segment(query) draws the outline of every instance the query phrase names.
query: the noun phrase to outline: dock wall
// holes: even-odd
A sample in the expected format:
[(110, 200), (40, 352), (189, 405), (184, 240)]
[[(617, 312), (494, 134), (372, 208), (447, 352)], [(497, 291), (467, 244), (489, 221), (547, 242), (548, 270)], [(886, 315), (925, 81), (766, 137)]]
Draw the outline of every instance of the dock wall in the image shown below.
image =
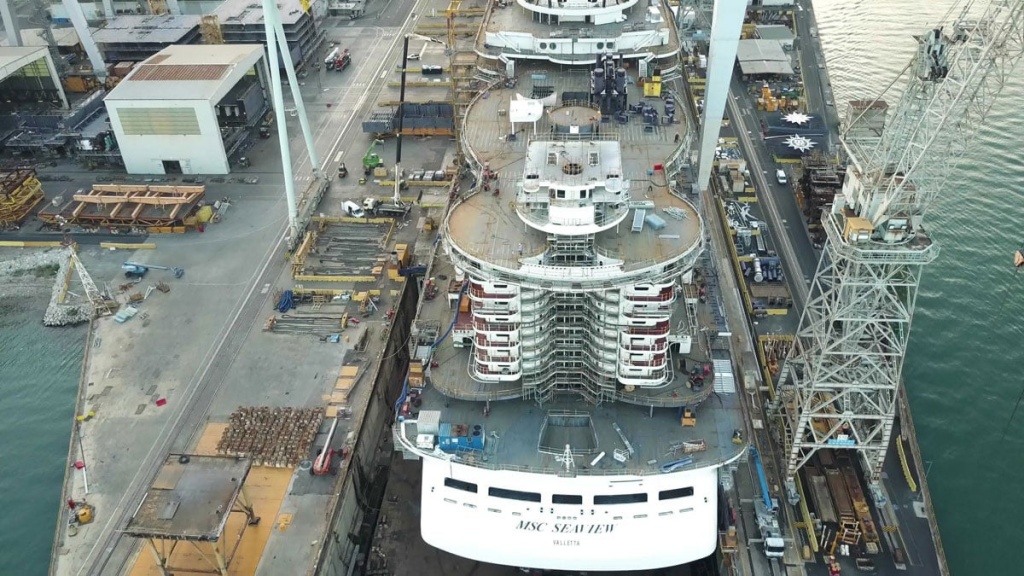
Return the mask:
[(356, 436), (350, 456), (339, 472), (335, 495), (327, 511), (328, 531), (319, 545), (316, 560), (307, 575), (346, 576), (353, 573), (362, 559), (361, 553), (371, 540), (384, 490), (392, 448), (389, 444), (394, 406), (401, 392), (408, 367), (410, 333), (419, 297), (418, 283), (410, 280), (404, 285), (386, 344), (380, 357), (374, 360), (373, 387), (364, 407), (354, 407), (354, 413), (362, 414), (362, 419), (355, 424)]
[[(929, 525), (934, 547), (936, 551), (938, 564), (941, 576), (949, 576), (950, 572), (942, 543), (937, 519), (935, 515), (927, 480), (927, 470), (922, 458), (916, 432), (910, 410), (905, 384), (898, 388), (898, 401), (899, 413), (897, 418), (900, 428), (900, 436), (907, 441), (917, 475), (917, 479)], [(901, 438), (897, 437), (894, 441), (899, 442)]]
[(94, 337), (95, 320), (89, 322), (87, 330), (75, 407), (71, 428), (67, 458), (67, 464), (62, 485), (61, 495), (50, 558), (48, 574), (52, 576), (56, 568), (58, 555), (64, 544), (63, 535), (67, 533), (61, 528), (68, 522), (69, 509), (65, 504), (71, 496), (72, 482), (72, 475), (75, 471), (72, 463), (76, 460), (75, 455), (78, 448), (79, 436), (79, 424), (77, 417), (83, 413), (83, 408), (88, 388), (89, 361), (92, 349)]

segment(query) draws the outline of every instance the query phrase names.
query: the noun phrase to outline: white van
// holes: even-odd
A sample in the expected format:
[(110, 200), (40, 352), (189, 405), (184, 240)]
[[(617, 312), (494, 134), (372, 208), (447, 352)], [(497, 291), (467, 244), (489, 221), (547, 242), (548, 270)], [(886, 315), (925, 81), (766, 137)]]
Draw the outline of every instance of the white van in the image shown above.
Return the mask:
[(781, 169), (777, 169), (776, 174), (777, 181), (781, 185), (786, 185), (788, 180), (785, 171)]
[(351, 201), (344, 201), (342, 207), (344, 212), (348, 215), (352, 217), (359, 218), (363, 218), (365, 215), (363, 208), (356, 203)]

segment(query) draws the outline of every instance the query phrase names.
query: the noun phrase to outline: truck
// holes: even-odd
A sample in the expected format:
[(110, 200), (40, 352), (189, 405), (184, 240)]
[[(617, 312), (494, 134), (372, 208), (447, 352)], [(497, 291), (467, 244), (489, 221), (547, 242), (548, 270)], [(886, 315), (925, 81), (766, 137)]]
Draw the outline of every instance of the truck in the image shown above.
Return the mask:
[(340, 72), (346, 69), (351, 63), (351, 58), (350, 53), (348, 49), (344, 49), (337, 55), (334, 61), (333, 69)]
[(386, 217), (401, 218), (406, 216), (410, 210), (409, 206), (405, 204), (386, 203), (376, 198), (368, 197), (364, 199), (362, 207), (365, 212), (373, 215)]

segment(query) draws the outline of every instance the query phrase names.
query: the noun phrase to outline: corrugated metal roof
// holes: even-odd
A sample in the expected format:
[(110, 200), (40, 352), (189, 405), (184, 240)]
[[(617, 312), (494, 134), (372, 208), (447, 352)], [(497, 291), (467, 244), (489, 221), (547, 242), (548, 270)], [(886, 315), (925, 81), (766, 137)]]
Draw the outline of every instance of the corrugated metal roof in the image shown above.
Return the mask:
[(171, 45), (141, 63), (107, 95), (106, 101), (133, 100), (141, 101), (158, 100), (199, 100), (216, 99), (222, 96), (264, 56), (264, 46), (257, 44)]
[(158, 65), (144, 64), (136, 68), (129, 80), (134, 81), (209, 81), (222, 79), (231, 67), (227, 65)]

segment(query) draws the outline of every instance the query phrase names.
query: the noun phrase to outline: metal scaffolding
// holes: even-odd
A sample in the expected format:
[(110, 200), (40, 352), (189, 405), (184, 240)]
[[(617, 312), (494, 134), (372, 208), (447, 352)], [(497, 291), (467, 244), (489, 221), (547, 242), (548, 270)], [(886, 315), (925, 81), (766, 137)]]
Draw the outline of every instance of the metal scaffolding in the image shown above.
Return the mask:
[(795, 482), (797, 472), (820, 449), (856, 450), (862, 457), (866, 476), (877, 501), (883, 501), (880, 486), (882, 467), (893, 429), (903, 366), (922, 267), (938, 256), (938, 246), (923, 226), (923, 216), (943, 188), (1024, 49), (1024, 1), (995, 1), (976, 19), (964, 8), (953, 25), (929, 30), (918, 38), (919, 48), (906, 72), (909, 81), (878, 142), (844, 141), (850, 160), (843, 192), (821, 219), (826, 238), (824, 253), (817, 270), (793, 347), (783, 369), (774, 411), (782, 420), (787, 458), (785, 483), (791, 504), (800, 501)]

